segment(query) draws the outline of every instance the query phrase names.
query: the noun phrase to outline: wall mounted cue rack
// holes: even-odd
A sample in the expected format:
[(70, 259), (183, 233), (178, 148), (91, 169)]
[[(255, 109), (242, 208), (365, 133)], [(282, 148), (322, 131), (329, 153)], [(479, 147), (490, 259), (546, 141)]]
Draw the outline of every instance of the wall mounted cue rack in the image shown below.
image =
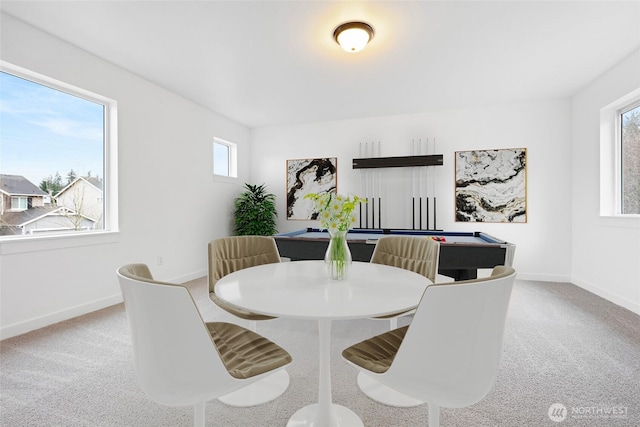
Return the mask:
[[(353, 158), (352, 163), (352, 169), (369, 169), (390, 168), (407, 167), (418, 168), (443, 165), (443, 154), (433, 154), (431, 155), (418, 155), (387, 157)], [(411, 204), (413, 229), (416, 230), (416, 200), (418, 203), (418, 226), (420, 230), (424, 229), (422, 221), (423, 217), (422, 209), (423, 205), (423, 198), (422, 173), (419, 168), (418, 173), (418, 181), (416, 180), (415, 172), (412, 172), (412, 178), (411, 189), (412, 197)], [(433, 206), (433, 230), (437, 230), (436, 217), (435, 176), (435, 170), (433, 170), (433, 183), (434, 187)], [(374, 229), (375, 227), (376, 211), (375, 196), (370, 199), (368, 195), (364, 198), (371, 202), (372, 210), (371, 216)], [(430, 217), (429, 200), (428, 195), (426, 198), (426, 229), (430, 231), (429, 224)], [(369, 228), (369, 203), (366, 204), (364, 213), (365, 219), (364, 228)], [(381, 197), (378, 197), (378, 228), (381, 228)], [(377, 176), (379, 181), (379, 175), (371, 175), (366, 172), (362, 172), (365, 180), (371, 177), (374, 181), (374, 189)], [(363, 214), (362, 210), (364, 206), (360, 205), (360, 227), (363, 227), (362, 220)], [(366, 144), (366, 154), (369, 154), (368, 143)], [(412, 152), (414, 152), (415, 140), (412, 144)], [(363, 155), (362, 146), (359, 154)], [(418, 198), (415, 191), (418, 187)], [(420, 142), (418, 146), (418, 151), (420, 151)], [(417, 181), (417, 187), (415, 187)]]
[(387, 157), (363, 158), (359, 158), (353, 159), (352, 164), (353, 169), (389, 168), (398, 167), (409, 167), (432, 166), (443, 166), (443, 155), (417, 155), (409, 156)]

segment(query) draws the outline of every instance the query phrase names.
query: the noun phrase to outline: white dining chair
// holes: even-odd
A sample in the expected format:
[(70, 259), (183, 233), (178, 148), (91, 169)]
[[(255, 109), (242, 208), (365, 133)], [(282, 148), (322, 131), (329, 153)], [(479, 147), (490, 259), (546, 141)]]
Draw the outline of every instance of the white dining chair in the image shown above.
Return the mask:
[(274, 239), (268, 236), (231, 236), (212, 240), (208, 245), (208, 275), (210, 299), (217, 305), (224, 310), (235, 316), (249, 321), (249, 328), (255, 331), (256, 327), (256, 321), (270, 320), (275, 318), (247, 311), (226, 303), (217, 297), (215, 293), (215, 285), (219, 279), (238, 270), (264, 264), (281, 262), (277, 246)]
[(194, 426), (205, 426), (205, 403), (256, 382), (291, 363), (292, 358), (283, 348), (254, 332), (237, 325), (223, 322), (204, 322), (187, 288), (183, 286), (154, 280), (148, 267), (143, 264), (129, 264), (118, 269), (117, 274), (131, 331), (135, 368), (140, 386), (151, 400), (169, 406), (194, 406)]
[[(248, 311), (227, 303), (219, 298), (215, 292), (215, 285), (220, 278), (239, 270), (260, 265), (281, 262), (277, 246), (274, 239), (269, 236), (259, 236), (245, 235), (225, 237), (213, 240), (208, 243), (208, 271), (209, 293), (210, 298), (216, 305), (234, 316), (246, 321), (249, 329), (255, 332), (257, 322), (275, 319), (274, 317)], [(287, 370), (281, 370), (255, 384), (250, 385), (245, 389), (218, 398), (227, 405), (241, 407), (254, 406), (271, 401), (286, 391), (291, 381)]]
[(429, 427), (438, 427), (441, 407), (456, 408), (472, 405), (484, 398), (495, 382), (501, 356), (506, 317), (516, 273), (511, 267), (497, 266), (490, 277), (439, 285), (429, 285), (424, 293), (410, 325), (381, 334), (345, 349), (342, 354), (343, 358), (360, 372), (397, 391), (420, 401), (428, 403)]

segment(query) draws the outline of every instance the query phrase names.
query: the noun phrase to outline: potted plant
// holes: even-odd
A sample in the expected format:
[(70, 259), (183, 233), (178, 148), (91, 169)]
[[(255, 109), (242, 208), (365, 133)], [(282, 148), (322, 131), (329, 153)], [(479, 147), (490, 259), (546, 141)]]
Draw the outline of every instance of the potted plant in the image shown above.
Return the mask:
[(234, 213), (235, 221), (235, 231), (236, 235), (257, 235), (270, 236), (277, 233), (275, 218), (277, 214), (275, 202), (275, 194), (266, 193), (265, 184), (259, 185), (252, 185), (245, 183), (245, 190), (239, 197), (234, 200), (235, 209)]

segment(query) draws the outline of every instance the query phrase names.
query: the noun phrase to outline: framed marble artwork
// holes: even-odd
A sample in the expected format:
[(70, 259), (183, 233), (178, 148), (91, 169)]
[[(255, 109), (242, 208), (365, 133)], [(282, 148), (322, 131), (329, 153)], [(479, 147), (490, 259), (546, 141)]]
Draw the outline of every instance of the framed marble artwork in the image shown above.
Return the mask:
[(527, 175), (526, 171), (527, 157), (527, 148), (460, 151), (455, 153), (455, 220), (459, 222), (527, 223)]
[(314, 159), (301, 159), (287, 160), (287, 219), (296, 220), (314, 220), (317, 216), (312, 201), (303, 197), (307, 194), (314, 193), (337, 192), (337, 158), (316, 158)]

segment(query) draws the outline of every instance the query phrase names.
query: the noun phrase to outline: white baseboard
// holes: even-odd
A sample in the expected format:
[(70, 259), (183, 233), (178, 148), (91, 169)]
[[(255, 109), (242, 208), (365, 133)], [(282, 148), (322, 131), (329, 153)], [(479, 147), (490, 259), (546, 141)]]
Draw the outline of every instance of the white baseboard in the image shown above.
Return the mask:
[(0, 340), (2, 340), (23, 334), (29, 332), (66, 320), (95, 311), (123, 302), (122, 295), (119, 293), (115, 295), (72, 307), (56, 312), (10, 325), (0, 327)]
[(612, 293), (587, 281), (574, 276), (557, 275), (544, 275), (525, 273), (517, 273), (516, 279), (549, 282), (554, 282), (571, 283), (605, 299), (615, 304), (625, 308), (635, 313), (640, 315), (640, 304)]
[(516, 279), (549, 282), (555, 282), (570, 283), (572, 278), (568, 275), (543, 275), (539, 274), (523, 273), (517, 272)]
[[(122, 295), (119, 293), (114, 295), (59, 311), (10, 325), (0, 327), (0, 340), (2, 340), (27, 333), (56, 323), (96, 311), (123, 302)], [(200, 278), (208, 274), (208, 270), (204, 269), (164, 281), (179, 283), (183, 283)]]
[[(0, 340), (2, 340), (16, 336), (69, 319), (111, 306), (123, 302), (122, 297), (120, 293), (108, 297), (87, 303), (18, 323), (0, 327)], [(517, 279), (550, 282), (563, 282), (572, 283), (584, 289), (640, 315), (640, 304), (618, 296), (593, 284), (575, 277), (560, 275), (544, 275), (524, 273), (518, 273)], [(205, 269), (176, 277), (167, 281), (178, 283), (183, 283), (206, 276), (209, 272)]]
[(640, 304), (618, 295), (612, 293), (607, 290), (574, 276), (571, 280), (572, 283), (615, 304), (623, 307), (639, 315), (640, 315)]
[(202, 269), (204, 270), (201, 270), (190, 273), (169, 279), (163, 279), (163, 281), (166, 281), (174, 283), (180, 283), (182, 284), (192, 280), (198, 279), (200, 278), (208, 275), (208, 270), (206, 269)]

